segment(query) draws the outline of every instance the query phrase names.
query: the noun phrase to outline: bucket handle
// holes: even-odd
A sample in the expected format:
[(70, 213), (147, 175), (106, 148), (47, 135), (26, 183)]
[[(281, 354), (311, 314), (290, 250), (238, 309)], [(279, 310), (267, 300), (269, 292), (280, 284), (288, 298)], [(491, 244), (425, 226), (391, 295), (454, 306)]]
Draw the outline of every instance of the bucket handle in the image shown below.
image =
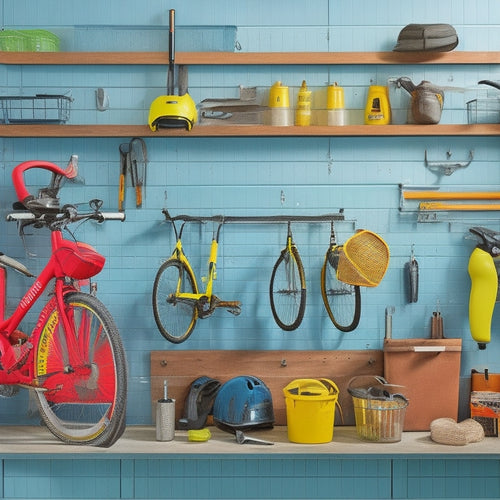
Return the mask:
[[(336, 395), (339, 395), (339, 390), (336, 384), (332, 381), (328, 379), (324, 378), (318, 379), (300, 379), (301, 381), (305, 381), (311, 386), (316, 386), (319, 390), (319, 388), (323, 389), (326, 387), (328, 390), (333, 389)], [(296, 387), (296, 379), (287, 385), (284, 390), (289, 392), (291, 389)]]
[(337, 385), (332, 381), (330, 379), (324, 378), (319, 378), (318, 380), (326, 387), (329, 389), (333, 389), (336, 394), (338, 395), (340, 392)]
[(353, 381), (359, 378), (369, 377), (374, 379), (377, 382), (384, 385), (390, 385), (386, 379), (382, 376), (376, 375), (372, 375), (374, 376), (355, 376), (350, 379), (347, 386), (350, 388)]

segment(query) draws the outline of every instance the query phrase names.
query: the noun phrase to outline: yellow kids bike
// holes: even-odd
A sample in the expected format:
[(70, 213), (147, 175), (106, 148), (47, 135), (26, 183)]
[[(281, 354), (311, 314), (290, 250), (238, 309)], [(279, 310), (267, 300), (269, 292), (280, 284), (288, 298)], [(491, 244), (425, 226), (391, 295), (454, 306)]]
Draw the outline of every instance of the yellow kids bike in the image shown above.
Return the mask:
[(184, 221), (178, 231), (175, 223), (176, 217), (172, 218), (165, 209), (164, 212), (166, 218), (172, 222), (176, 239), (176, 244), (171, 257), (160, 266), (154, 281), (152, 298), (154, 317), (160, 333), (169, 341), (176, 344), (184, 342), (192, 333), (198, 319), (204, 319), (212, 315), (216, 308), (224, 307), (235, 316), (241, 313), (240, 301), (223, 301), (213, 294), (213, 288), (216, 277), (216, 269), (219, 237), (223, 219), (219, 218), (219, 224), (212, 237), (205, 290), (200, 293), (193, 269), (183, 250), (181, 238), (184, 227), (187, 222), (200, 222), (199, 219), (182, 216)]

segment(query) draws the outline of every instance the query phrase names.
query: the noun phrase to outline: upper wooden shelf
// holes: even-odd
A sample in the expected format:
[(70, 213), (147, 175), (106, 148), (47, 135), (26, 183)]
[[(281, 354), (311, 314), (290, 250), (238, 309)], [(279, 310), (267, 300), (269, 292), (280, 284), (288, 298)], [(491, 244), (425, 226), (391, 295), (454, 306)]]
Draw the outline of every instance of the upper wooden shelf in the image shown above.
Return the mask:
[[(452, 51), (450, 52), (296, 52), (264, 52), (260, 53), (224, 52), (176, 52), (176, 63), (183, 65), (329, 65), (410, 64), (500, 64), (500, 51), (480, 52)], [(168, 65), (168, 52), (0, 52), (0, 64), (37, 65)]]
[(0, 125), (0, 137), (132, 137), (136, 136), (143, 137), (290, 137), (313, 136), (350, 136), (354, 137), (373, 136), (500, 136), (500, 124), (450, 125), (368, 125), (289, 127), (242, 125), (209, 126), (197, 125), (190, 132), (183, 129), (163, 129), (155, 132), (151, 131), (147, 125), (51, 125), (38, 124), (34, 125)]

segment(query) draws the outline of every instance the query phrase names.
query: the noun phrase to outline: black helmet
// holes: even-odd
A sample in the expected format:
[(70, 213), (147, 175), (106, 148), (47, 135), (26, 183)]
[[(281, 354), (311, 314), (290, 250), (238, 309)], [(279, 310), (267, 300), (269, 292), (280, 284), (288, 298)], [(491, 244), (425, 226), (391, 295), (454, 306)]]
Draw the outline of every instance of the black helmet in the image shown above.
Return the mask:
[(226, 382), (220, 389), (216, 397), (213, 411), (214, 423), (221, 429), (232, 432), (258, 427), (273, 427), (274, 421), (274, 416), (271, 392), (263, 381), (253, 376), (238, 376)]
[(190, 391), (185, 401), (183, 418), (179, 419), (178, 424), (178, 428), (182, 430), (200, 429), (205, 426), (208, 415), (212, 412), (215, 397), (221, 385), (219, 381), (206, 376), (202, 376), (193, 381), (190, 387)]

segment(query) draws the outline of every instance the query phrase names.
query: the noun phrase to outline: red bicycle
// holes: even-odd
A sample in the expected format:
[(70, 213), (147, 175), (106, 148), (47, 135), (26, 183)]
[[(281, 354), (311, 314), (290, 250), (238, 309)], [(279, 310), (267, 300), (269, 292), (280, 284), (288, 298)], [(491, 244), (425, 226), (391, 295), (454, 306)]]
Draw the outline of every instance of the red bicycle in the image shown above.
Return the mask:
[[(78, 172), (77, 157), (73, 155), (67, 167), (63, 169), (52, 163), (40, 161), (23, 162), (14, 168), (12, 178), (19, 202), (13, 207), (24, 209), (8, 214), (7, 220), (17, 221), (22, 237), (26, 226), (50, 229), (52, 254), (41, 272), (36, 278), (21, 262), (0, 253), (0, 381), (6, 394), (10, 385), (16, 391), (16, 386), (22, 386), (34, 391), (42, 419), (52, 433), (66, 443), (107, 447), (112, 445), (121, 435), (125, 428), (127, 385), (127, 367), (125, 353), (119, 333), (111, 314), (92, 292), (86, 293), (81, 290), (82, 280), (87, 280), (101, 271), (106, 259), (88, 244), (64, 238), (63, 232), (71, 222), (92, 220), (102, 222), (109, 219), (124, 220), (124, 213), (101, 213), (102, 201), (93, 199), (89, 204), (90, 211), (82, 214), (75, 205), (59, 206), (58, 192), (64, 181), (76, 177)], [(12, 268), (35, 280), (9, 317), (5, 317), (5, 304), (7, 268)], [(28, 335), (21, 331), (20, 323), (52, 281), (54, 289), (40, 313), (33, 331)], [(29, 193), (24, 183), (24, 173), (30, 169), (42, 169), (53, 173), (48, 187), (40, 189), (36, 197)]]

